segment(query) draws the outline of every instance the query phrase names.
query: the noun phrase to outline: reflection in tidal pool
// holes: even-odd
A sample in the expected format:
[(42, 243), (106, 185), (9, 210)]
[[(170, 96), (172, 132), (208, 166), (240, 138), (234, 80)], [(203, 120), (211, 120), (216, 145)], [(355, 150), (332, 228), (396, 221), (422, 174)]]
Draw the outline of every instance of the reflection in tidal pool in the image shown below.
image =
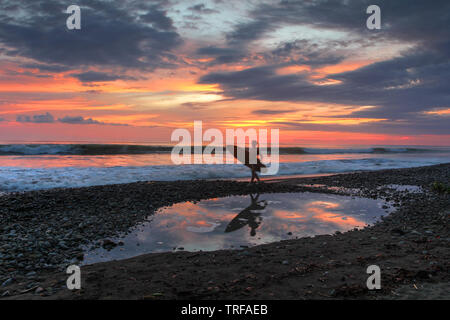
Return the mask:
[(322, 234), (331, 234), (337, 231), (341, 232), (371, 224), (387, 212), (383, 208), (387, 205), (384, 201), (355, 197), (304, 192), (306, 193), (279, 193), (229, 197), (204, 200), (195, 204), (190, 202), (180, 203), (160, 210), (149, 218), (147, 222), (141, 224), (121, 240), (124, 244), (109, 251), (101, 248), (88, 252), (85, 256), (84, 264), (104, 261), (123, 259), (147, 253), (169, 251), (182, 248), (188, 251), (228, 249), (250, 246), (282, 240)]

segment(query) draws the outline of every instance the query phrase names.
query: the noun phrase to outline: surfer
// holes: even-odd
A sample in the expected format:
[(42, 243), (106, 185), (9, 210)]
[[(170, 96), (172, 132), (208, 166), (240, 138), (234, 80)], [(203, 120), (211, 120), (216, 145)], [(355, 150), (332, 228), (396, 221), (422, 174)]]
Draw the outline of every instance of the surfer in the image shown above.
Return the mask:
[(259, 149), (256, 145), (256, 141), (253, 141), (252, 144), (253, 148), (256, 149), (256, 158), (251, 162), (250, 156), (250, 152), (248, 148), (241, 148), (235, 145), (233, 146), (232, 152), (233, 156), (241, 162), (251, 170), (252, 175), (251, 180), (251, 184), (256, 180), (260, 183), (260, 179), (257, 172), (261, 172), (261, 168), (267, 167), (261, 161), (259, 157)]

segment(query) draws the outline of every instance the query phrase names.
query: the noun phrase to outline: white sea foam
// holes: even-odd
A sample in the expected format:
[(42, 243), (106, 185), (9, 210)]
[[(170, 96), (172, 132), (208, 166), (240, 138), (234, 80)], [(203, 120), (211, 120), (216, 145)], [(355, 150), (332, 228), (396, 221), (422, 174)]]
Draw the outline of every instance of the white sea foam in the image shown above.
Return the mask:
[[(171, 165), (149, 166), (92, 167), (37, 168), (7, 167), (0, 167), (0, 192), (6, 192), (25, 191), (43, 189), (77, 187), (146, 181), (166, 181), (200, 179), (220, 179), (249, 177), (249, 170), (245, 166), (238, 164), (208, 165), (183, 165), (177, 166)], [(278, 175), (301, 175), (331, 173), (398, 168), (404, 168), (431, 165), (444, 162), (449, 162), (439, 158), (419, 159), (398, 159), (373, 158), (365, 159), (329, 160), (281, 163)]]

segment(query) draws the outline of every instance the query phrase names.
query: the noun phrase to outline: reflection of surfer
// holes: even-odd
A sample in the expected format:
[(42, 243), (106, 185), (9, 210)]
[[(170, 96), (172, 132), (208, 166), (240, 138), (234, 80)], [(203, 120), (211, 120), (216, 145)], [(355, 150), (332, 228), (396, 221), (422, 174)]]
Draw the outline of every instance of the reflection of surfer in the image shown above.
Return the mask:
[(256, 195), (250, 195), (251, 199), (251, 204), (237, 215), (228, 225), (225, 232), (232, 232), (237, 230), (247, 225), (251, 228), (250, 235), (255, 237), (256, 233), (256, 230), (262, 222), (262, 218), (260, 216), (261, 212), (252, 212), (258, 210), (264, 210), (268, 203), (264, 200), (258, 202), (259, 194)]
[[(261, 168), (265, 168), (266, 166), (261, 161), (259, 157), (260, 156), (259, 151), (259, 147), (256, 147), (257, 142), (253, 140), (252, 145), (256, 150), (256, 159), (250, 159), (250, 153), (249, 148), (242, 148), (235, 145), (231, 151), (232, 151), (233, 156), (241, 162), (251, 170), (252, 174), (251, 183), (253, 183), (255, 179), (260, 182), (259, 176), (258, 178), (257, 172), (261, 172)], [(242, 160), (242, 156), (244, 157)]]

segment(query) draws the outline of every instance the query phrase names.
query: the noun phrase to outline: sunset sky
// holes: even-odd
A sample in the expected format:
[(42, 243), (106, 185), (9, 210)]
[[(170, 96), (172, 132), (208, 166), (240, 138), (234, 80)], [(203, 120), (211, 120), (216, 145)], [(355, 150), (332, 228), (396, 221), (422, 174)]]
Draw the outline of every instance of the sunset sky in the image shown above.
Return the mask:
[[(297, 1), (284, 0), (270, 1), (216, 0), (182, 1), (92, 0), (86, 1), (0, 0), (0, 141), (63, 141), (169, 143), (171, 132), (177, 128), (191, 128), (194, 120), (202, 120), (205, 128), (279, 128), (281, 143), (293, 145), (341, 145), (348, 144), (381, 145), (450, 145), (450, 1), (385, 0)], [(65, 10), (71, 3), (81, 6), (81, 30), (67, 30)], [(370, 30), (366, 28), (367, 6), (377, 4), (381, 9), (381, 30)]]

